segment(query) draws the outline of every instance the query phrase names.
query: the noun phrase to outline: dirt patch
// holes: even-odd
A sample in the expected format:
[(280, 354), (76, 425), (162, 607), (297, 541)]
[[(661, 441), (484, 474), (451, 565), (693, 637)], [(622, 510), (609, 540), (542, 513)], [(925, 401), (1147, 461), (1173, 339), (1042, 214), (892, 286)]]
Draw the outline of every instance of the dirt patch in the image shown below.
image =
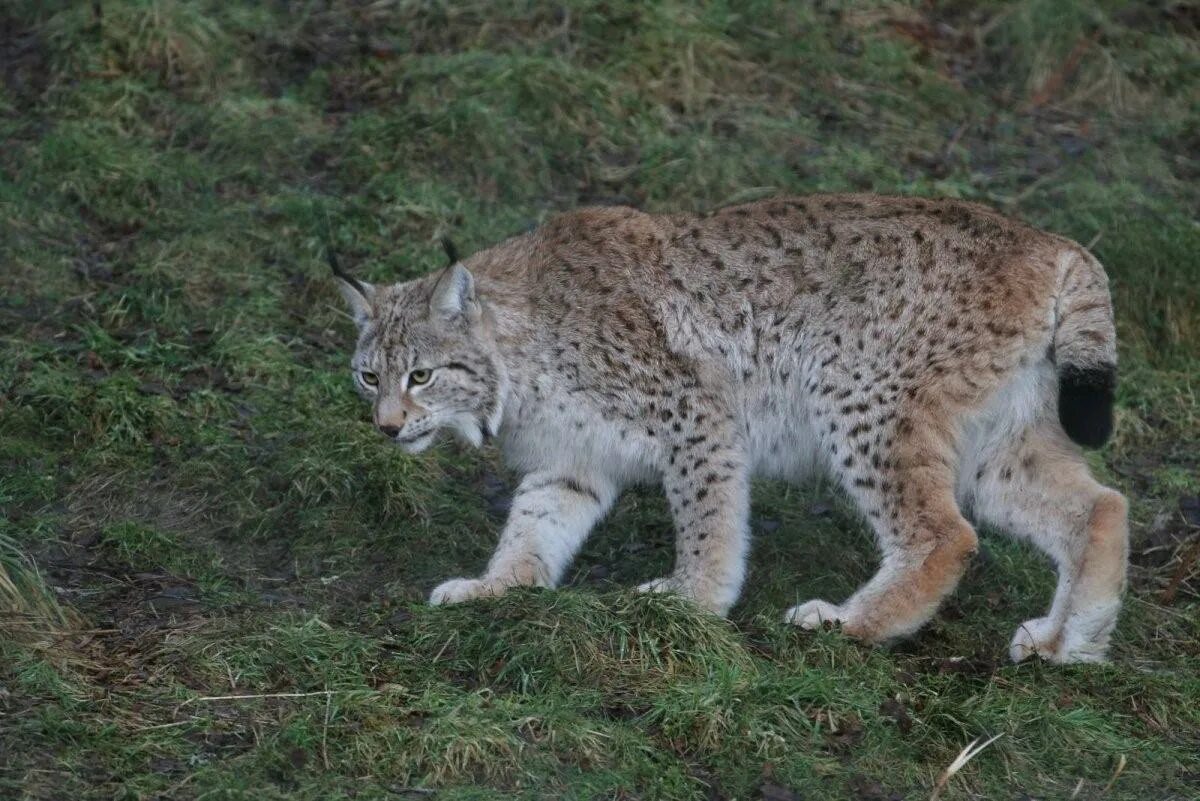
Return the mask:
[(861, 774), (850, 777), (847, 785), (851, 797), (857, 801), (903, 801), (904, 795), (890, 790), (877, 780)]
[(223, 519), (211, 499), (176, 488), (170, 482), (146, 483), (126, 473), (93, 476), (67, 491), (67, 514), (66, 527), (73, 541), (84, 542), (104, 526), (112, 523), (132, 520), (166, 531), (187, 535), (203, 532), (226, 531), (233, 525), (231, 520)]
[(1183, 598), (1200, 598), (1200, 496), (1184, 496), (1179, 499), (1175, 508), (1162, 511), (1142, 535), (1132, 541), (1130, 555), (1134, 587), (1155, 592), (1159, 604), (1168, 607)]

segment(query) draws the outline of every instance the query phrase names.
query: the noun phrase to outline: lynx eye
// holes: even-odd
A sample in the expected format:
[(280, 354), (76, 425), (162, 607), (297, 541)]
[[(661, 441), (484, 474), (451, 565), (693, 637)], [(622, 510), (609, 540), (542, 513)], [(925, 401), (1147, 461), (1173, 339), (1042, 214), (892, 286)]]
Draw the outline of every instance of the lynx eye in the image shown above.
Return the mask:
[(379, 382), (378, 376), (374, 373), (369, 371), (364, 370), (359, 372), (360, 380), (366, 385), (372, 387), (377, 387)]
[(409, 384), (414, 386), (428, 383), (432, 375), (432, 370), (426, 369), (417, 369), (419, 370), (414, 370), (409, 373)]

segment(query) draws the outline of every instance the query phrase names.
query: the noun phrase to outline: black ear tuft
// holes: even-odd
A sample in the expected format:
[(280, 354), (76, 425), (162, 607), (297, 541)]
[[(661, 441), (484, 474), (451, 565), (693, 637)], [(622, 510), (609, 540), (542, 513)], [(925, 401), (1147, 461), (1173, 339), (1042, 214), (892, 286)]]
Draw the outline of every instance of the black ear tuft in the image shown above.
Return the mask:
[(367, 297), (368, 293), (364, 285), (353, 276), (341, 268), (340, 264), (331, 248), (327, 246), (325, 250), (327, 260), (334, 275), (349, 284), (363, 296)]
[(458, 263), (459, 259), (459, 254), (457, 248), (451, 240), (447, 237), (443, 237), (441, 240), (442, 247), (448, 258), (448, 267)]
[(349, 306), (352, 315), (356, 323), (360, 328), (370, 320), (374, 314), (373, 302), (375, 293), (375, 286), (360, 281), (346, 271), (342, 269), (332, 249), (325, 247), (326, 257), (338, 284), (339, 289)]
[(1085, 447), (1098, 448), (1108, 440), (1113, 430), (1113, 410), (1116, 382), (1116, 367), (1110, 363), (1099, 367), (1080, 367), (1072, 365), (1063, 366), (1059, 371), (1059, 395), (1058, 406), (1059, 418), (1064, 430), (1073, 441)]

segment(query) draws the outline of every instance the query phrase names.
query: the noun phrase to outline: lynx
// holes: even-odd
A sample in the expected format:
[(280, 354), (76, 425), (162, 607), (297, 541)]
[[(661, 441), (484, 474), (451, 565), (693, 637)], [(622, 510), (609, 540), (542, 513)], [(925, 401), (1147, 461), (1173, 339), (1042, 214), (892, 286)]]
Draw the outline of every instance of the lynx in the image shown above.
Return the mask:
[(838, 481), (873, 529), (883, 558), (877, 574), (842, 603), (811, 599), (788, 610), (787, 620), (808, 629), (833, 621), (851, 636), (875, 643), (909, 635), (923, 625), (958, 582), (978, 544), (971, 518), (1033, 543), (1055, 562), (1059, 582), (1048, 614), (1020, 624), (1009, 648), (1014, 661), (1036, 654), (1055, 663), (1103, 661), (1118, 614), (1127, 564), (1126, 500), (1092, 478), (1079, 446), (1100, 446), (1111, 433), (1116, 356), (1114, 319), (1104, 270), (1085, 248), (973, 204), (949, 200), (835, 195), (773, 199), (701, 214), (652, 215), (621, 206), (573, 211), (433, 274), (401, 284), (371, 286), (334, 267), (359, 330), (352, 372), (381, 432), (410, 453), (421, 452), (445, 429), (478, 446), (494, 438), (521, 479), (500, 542), (482, 577), (444, 581), (430, 596), (434, 605), (492, 596), (518, 585), (555, 586), (591, 529), (626, 486), (657, 481), (665, 492), (678, 531), (674, 572), (640, 586), (644, 591), (677, 593), (718, 614), (725, 615), (739, 597), (747, 561), (750, 476), (798, 479), (822, 470)]

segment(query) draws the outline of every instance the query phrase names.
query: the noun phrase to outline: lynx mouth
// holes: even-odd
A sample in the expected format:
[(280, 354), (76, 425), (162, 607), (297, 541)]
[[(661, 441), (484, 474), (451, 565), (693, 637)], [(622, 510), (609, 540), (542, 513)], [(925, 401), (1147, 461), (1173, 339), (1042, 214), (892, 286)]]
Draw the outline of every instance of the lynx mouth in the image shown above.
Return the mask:
[(409, 453), (418, 453), (426, 449), (432, 442), (435, 432), (434, 430), (427, 431), (407, 436), (399, 435), (393, 439), (402, 448)]

